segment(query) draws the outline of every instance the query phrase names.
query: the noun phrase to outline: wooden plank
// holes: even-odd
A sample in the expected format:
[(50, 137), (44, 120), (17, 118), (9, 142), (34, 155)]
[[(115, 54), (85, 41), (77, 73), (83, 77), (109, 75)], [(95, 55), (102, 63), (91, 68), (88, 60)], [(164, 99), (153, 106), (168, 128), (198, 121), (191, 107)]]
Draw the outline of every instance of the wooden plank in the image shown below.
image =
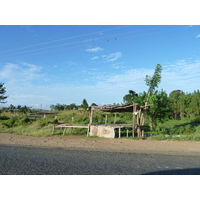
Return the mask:
[(66, 126), (62, 125), (64, 126), (55, 126), (55, 128), (61, 128), (62, 131), (62, 128), (66, 128), (64, 127), (68, 128), (66, 127), (71, 128), (88, 128), (88, 125), (79, 125), (81, 126), (71, 125)]

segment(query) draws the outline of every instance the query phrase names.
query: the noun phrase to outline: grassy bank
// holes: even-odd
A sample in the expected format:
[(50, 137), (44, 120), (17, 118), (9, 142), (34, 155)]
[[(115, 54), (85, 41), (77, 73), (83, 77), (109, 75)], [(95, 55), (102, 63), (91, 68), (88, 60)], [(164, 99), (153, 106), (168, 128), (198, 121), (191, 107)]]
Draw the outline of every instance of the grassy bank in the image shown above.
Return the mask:
[(179, 140), (196, 141), (200, 141), (200, 118), (189, 119), (185, 118), (186, 119), (178, 120), (170, 120), (162, 124), (158, 124), (156, 128), (155, 126), (155, 131), (148, 134), (152, 135), (150, 139), (155, 140)]
[[(42, 136), (44, 137), (52, 135), (53, 124), (59, 123), (80, 124), (89, 124), (89, 111), (81, 111), (75, 110), (73, 111), (62, 111), (58, 112), (48, 111), (44, 112), (40, 111), (37, 112), (35, 111), (26, 115), (16, 113), (12, 113), (6, 112), (0, 114), (0, 132), (8, 133), (12, 133), (24, 135), (38, 136)], [(157, 126), (155, 126), (153, 131), (149, 131), (148, 127), (145, 133), (145, 139), (154, 140), (177, 140), (200, 141), (200, 118), (196, 118), (192, 119), (174, 120), (169, 120), (164, 123), (157, 124)], [(131, 113), (122, 113), (116, 115), (116, 123), (131, 123)], [(88, 130), (86, 129), (67, 128), (65, 135), (73, 135), (86, 136)], [(95, 112), (93, 119), (93, 124), (98, 124), (105, 123), (105, 113)], [(114, 114), (109, 114), (107, 123), (114, 123)], [(54, 133), (54, 135), (62, 135), (64, 132), (57, 128)], [(142, 139), (136, 137), (134, 138), (130, 137), (132, 131), (130, 127), (129, 134), (129, 139)], [(126, 138), (126, 128), (122, 132), (122, 138)], [(148, 120), (147, 123), (148, 126)]]

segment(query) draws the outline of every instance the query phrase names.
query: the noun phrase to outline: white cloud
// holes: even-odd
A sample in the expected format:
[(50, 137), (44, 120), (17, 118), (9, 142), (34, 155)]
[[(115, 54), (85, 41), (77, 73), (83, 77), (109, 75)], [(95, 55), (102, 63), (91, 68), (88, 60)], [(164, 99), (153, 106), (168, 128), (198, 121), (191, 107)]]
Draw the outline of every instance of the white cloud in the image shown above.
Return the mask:
[[(22, 105), (27, 104), (35, 99), (37, 99), (43, 96), (39, 92), (39, 87), (41, 82), (44, 77), (41, 73), (42, 67), (24, 62), (19, 64), (8, 63), (4, 66), (0, 66), (1, 70), (0, 75), (0, 79), (5, 85), (7, 92), (6, 94), (9, 95), (8, 102), (10, 105), (11, 103), (15, 105), (17, 104)], [(38, 85), (38, 89), (37, 87), (36, 85)]]
[(91, 60), (95, 60), (99, 59), (99, 56), (95, 56), (91, 58)]
[(162, 79), (161, 84), (162, 88), (167, 90), (169, 92), (179, 89), (184, 91), (185, 92), (192, 92), (195, 90), (200, 89), (200, 84), (199, 80), (200, 76), (200, 60), (196, 60), (191, 62), (184, 60), (178, 60), (178, 61), (171, 65), (167, 66), (163, 66)]
[[(121, 103), (124, 95), (128, 93), (128, 90), (132, 89), (138, 93), (145, 91), (149, 88), (145, 85), (145, 76), (148, 75), (152, 76), (155, 68), (148, 69), (142, 68), (137, 68), (129, 70), (125, 70), (126, 68), (124, 65), (123, 73), (113, 75), (103, 72), (96, 71), (92, 73), (87, 77), (92, 82), (89, 81), (83, 85), (83, 80), (78, 80), (76, 85), (72, 84), (74, 83), (68, 84), (61, 82), (58, 84), (51, 82), (51, 84), (47, 85), (42, 82), (38, 82), (43, 76), (41, 69), (41, 67), (27, 63), (17, 64), (10, 63), (1, 67), (2, 69), (0, 73), (0, 80), (5, 83), (5, 86), (7, 90), (7, 95), (9, 95), (8, 104), (21, 105), (36, 105), (44, 104), (48, 105), (52, 104), (61, 103), (69, 104), (72, 103), (81, 104), (83, 97), (87, 99), (88, 103), (106, 104)], [(200, 84), (199, 80), (200, 76), (200, 60), (190, 62), (185, 60), (179, 60), (163, 67), (161, 84), (160, 84), (158, 89), (163, 89), (170, 93), (171, 91), (179, 89), (185, 92), (192, 92), (195, 90), (200, 89)]]
[(113, 53), (108, 55), (103, 55), (102, 57), (108, 62), (112, 62), (118, 60), (122, 55), (122, 53), (120, 52), (115, 52), (117, 53)]
[(95, 52), (102, 51), (104, 49), (100, 47), (96, 47), (94, 48), (86, 49), (86, 51), (91, 52)]
[(200, 38), (200, 34), (199, 33), (196, 37), (196, 38)]
[(24, 63), (17, 64), (9, 63), (1, 67), (2, 69), (0, 73), (0, 78), (1, 80), (5, 80), (8, 82), (15, 82), (18, 84), (25, 82), (34, 80), (40, 78), (41, 78), (41, 76), (40, 72), (42, 68), (38, 66), (31, 64), (23, 62)]
[(123, 62), (119, 62), (121, 63), (113, 63), (112, 66), (113, 69), (122, 69), (126, 67), (124, 65)]
[(77, 66), (78, 64), (74, 62), (70, 61), (68, 61), (67, 60), (66, 65), (70, 67), (73, 66)]

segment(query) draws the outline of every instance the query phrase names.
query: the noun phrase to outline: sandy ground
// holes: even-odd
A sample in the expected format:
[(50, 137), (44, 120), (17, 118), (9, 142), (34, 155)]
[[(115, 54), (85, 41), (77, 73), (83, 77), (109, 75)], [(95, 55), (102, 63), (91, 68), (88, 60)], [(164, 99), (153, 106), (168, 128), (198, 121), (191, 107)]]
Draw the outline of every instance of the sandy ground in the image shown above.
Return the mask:
[(57, 136), (43, 137), (25, 136), (7, 133), (0, 133), (0, 144), (26, 145), (30, 146), (57, 147), (68, 147), (94, 149), (98, 150), (102, 149), (111, 150), (141, 150), (158, 151), (156, 152), (163, 151), (169, 151), (174, 152), (172, 151), (187, 152), (200, 152), (200, 142), (192, 141), (158, 141), (142, 140), (120, 139), (112, 139), (94, 138), (90, 138), (75, 136)]

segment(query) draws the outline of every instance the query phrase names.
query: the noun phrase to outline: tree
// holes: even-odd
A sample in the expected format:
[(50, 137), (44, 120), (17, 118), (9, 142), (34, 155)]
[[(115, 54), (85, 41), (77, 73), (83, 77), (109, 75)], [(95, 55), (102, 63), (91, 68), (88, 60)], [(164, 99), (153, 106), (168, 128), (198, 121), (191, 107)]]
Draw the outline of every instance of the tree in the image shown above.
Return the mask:
[(81, 106), (81, 108), (85, 109), (86, 110), (89, 106), (86, 99), (83, 99)]
[[(186, 113), (189, 114), (190, 118), (191, 117), (199, 116), (200, 114), (200, 93), (198, 89), (196, 92), (195, 90), (193, 94), (189, 94), (185, 97), (187, 98), (186, 101), (187, 99), (186, 103), (187, 101), (186, 109)], [(190, 98), (187, 97), (189, 96)]]
[(3, 101), (9, 96), (5, 96), (6, 90), (5, 86), (4, 88), (4, 83), (0, 83), (0, 103), (7, 103)]
[(173, 113), (173, 118), (175, 119), (182, 118), (184, 117), (185, 103), (185, 93), (183, 91), (179, 90), (175, 90), (171, 92), (169, 96), (169, 100)]
[(129, 90), (129, 94), (126, 94), (123, 98), (124, 105), (125, 103), (126, 105), (136, 103), (136, 98), (137, 100), (138, 95), (135, 91), (131, 90)]
[(15, 113), (16, 107), (14, 105), (10, 104), (10, 107), (9, 105), (8, 109), (11, 113)]
[(154, 94), (156, 88), (157, 88), (159, 83), (161, 82), (161, 78), (162, 66), (159, 64), (157, 64), (157, 65), (154, 72), (153, 76), (151, 77), (147, 75), (146, 74), (146, 78), (145, 81), (147, 86), (149, 86), (148, 93), (149, 97), (151, 95), (153, 95), (153, 92)]
[(50, 109), (53, 110), (55, 110), (55, 105), (51, 104), (53, 105), (50, 105)]
[(151, 131), (153, 129), (153, 125), (156, 123), (156, 119), (158, 119), (159, 113), (160, 112), (162, 112), (162, 109), (160, 109), (160, 106), (164, 106), (165, 108), (165, 105), (160, 105), (160, 99), (163, 98), (159, 96), (165, 96), (164, 92), (162, 91), (159, 95), (159, 93), (156, 89), (161, 81), (161, 77), (162, 67), (160, 64), (157, 64), (157, 65), (154, 72), (153, 76), (151, 77), (147, 75), (145, 81), (147, 86), (149, 86), (148, 90), (145, 104), (152, 104), (150, 108), (147, 113), (147, 114), (149, 118)]
[(153, 104), (147, 111), (147, 116), (149, 119), (149, 123), (151, 131), (155, 125), (159, 122), (163, 122), (166, 119), (168, 119), (171, 113), (169, 102), (169, 100), (166, 92), (162, 90), (160, 91), (156, 90), (154, 94), (151, 98), (151, 103)]
[(25, 115), (30, 112), (31, 112), (31, 109), (25, 105), (26, 106), (21, 107), (23, 106), (19, 105), (17, 107), (18, 112), (23, 114), (24, 115)]
[(60, 111), (64, 110), (64, 105), (57, 103), (54, 108), (56, 111)]
[(99, 106), (95, 103), (93, 103), (92, 102), (91, 107), (94, 106)]
[(72, 104), (68, 105), (69, 110), (77, 110), (78, 109), (76, 104), (74, 103), (70, 103)]

